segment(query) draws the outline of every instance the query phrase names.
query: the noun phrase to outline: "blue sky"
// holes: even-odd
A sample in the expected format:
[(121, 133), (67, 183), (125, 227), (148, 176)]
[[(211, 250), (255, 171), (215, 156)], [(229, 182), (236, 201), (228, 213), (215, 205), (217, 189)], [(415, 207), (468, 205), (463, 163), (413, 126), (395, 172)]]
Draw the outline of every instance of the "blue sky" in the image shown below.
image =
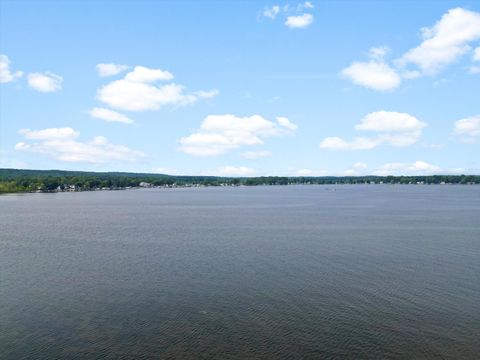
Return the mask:
[(245, 175), (324, 175), (480, 173), (480, 3), (476, 1), (398, 1), (226, 2), (86, 1), (1, 1), (0, 7), (0, 167), (108, 171), (158, 172), (176, 174)]

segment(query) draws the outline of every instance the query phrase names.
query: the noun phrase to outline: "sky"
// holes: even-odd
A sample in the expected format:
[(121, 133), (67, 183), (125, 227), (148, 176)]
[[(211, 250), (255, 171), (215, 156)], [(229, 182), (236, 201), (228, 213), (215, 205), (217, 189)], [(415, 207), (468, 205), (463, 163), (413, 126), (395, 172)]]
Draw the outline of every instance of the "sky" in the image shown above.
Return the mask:
[(58, 169), (96, 171), (120, 171), (196, 175), (246, 176), (275, 175), (283, 176), (480, 174), (480, 1), (309, 1), (305, 2), (219, 1), (0, 1), (0, 168)]

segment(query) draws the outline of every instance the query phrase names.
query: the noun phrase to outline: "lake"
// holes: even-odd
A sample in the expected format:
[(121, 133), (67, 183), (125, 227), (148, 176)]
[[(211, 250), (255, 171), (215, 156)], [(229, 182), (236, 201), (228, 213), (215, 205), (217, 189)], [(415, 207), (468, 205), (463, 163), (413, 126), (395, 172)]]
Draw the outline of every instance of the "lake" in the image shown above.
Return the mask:
[(480, 357), (480, 186), (351, 185), (329, 186), (294, 186), (156, 189), (46, 194), (20, 194), (0, 196), (0, 359), (49, 359), (60, 358), (91, 359), (472, 359)]

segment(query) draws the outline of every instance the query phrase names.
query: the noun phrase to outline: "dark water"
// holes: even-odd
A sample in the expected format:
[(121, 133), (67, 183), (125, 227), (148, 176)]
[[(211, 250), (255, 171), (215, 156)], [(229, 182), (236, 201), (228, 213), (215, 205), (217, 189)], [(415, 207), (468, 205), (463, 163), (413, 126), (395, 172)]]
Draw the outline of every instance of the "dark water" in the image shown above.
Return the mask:
[(108, 358), (118, 359), (479, 359), (480, 352), (480, 186), (385, 186), (378, 186), (328, 186), (177, 189), (0, 196), (0, 359)]

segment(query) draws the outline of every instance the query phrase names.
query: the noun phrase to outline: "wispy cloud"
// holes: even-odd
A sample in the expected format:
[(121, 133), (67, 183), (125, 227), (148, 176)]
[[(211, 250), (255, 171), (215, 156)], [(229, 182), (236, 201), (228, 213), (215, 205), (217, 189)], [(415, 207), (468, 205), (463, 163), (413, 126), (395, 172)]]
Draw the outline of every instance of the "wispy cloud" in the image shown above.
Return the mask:
[(305, 1), (307, 2), (300, 3), (295, 6), (291, 6), (289, 3), (283, 6), (275, 5), (265, 8), (262, 13), (263, 16), (274, 20), (280, 15), (284, 18), (284, 25), (290, 28), (294, 29), (298, 29), (305, 28), (311, 25), (314, 20), (314, 16), (310, 13), (314, 8), (314, 4), (309, 1)]
[(93, 117), (109, 122), (118, 122), (128, 124), (134, 123), (132, 122), (134, 121), (127, 116), (118, 112), (108, 109), (95, 107), (89, 111), (89, 114)]
[(269, 7), (264, 10), (263, 13), (264, 16), (273, 19), (275, 19), (278, 14), (280, 13), (280, 6), (276, 5)]

